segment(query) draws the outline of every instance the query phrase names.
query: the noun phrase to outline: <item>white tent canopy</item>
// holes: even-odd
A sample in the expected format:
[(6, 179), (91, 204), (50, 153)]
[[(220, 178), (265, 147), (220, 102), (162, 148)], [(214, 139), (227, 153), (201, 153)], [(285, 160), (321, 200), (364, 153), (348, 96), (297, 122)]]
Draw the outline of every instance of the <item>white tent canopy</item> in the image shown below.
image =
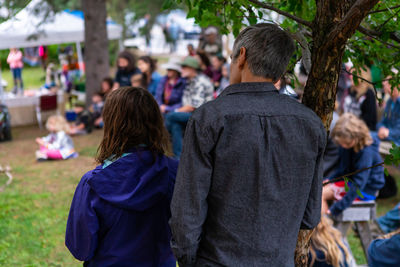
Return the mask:
[[(25, 8), (19, 12), (11, 19), (0, 24), (0, 49), (7, 49), (13, 47), (21, 48), (26, 47), (32, 47), (42, 45), (46, 45), (66, 43), (75, 43), (84, 41), (84, 20), (80, 17), (65, 11), (50, 15), (44, 20), (49, 9), (45, 1), (37, 0), (32, 0)], [(123, 28), (119, 25), (111, 22), (107, 22), (108, 39), (120, 39)]]

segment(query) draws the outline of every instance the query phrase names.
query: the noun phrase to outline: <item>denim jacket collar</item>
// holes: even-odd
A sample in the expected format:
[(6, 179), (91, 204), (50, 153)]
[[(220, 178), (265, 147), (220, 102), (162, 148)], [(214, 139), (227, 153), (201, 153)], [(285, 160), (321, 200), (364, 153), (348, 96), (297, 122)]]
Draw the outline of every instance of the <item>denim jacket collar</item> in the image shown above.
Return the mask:
[(278, 93), (278, 91), (274, 85), (272, 83), (268, 82), (248, 82), (244, 83), (240, 83), (231, 85), (226, 88), (221, 94), (221, 96), (229, 95), (233, 94), (242, 93), (264, 93), (269, 92)]

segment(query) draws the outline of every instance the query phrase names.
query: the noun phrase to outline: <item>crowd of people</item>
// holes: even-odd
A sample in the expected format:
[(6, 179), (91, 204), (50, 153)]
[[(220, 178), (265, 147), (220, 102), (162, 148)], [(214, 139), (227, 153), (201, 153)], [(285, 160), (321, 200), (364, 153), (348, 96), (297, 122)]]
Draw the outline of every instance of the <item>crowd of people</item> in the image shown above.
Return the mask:
[[(266, 266), (288, 266), (293, 265), (293, 255), (298, 229), (316, 229), (311, 237), (309, 266), (354, 266), (355, 262), (345, 238), (332, 224), (332, 220), (356, 201), (374, 201), (386, 183), (381, 154), (387, 153), (389, 142), (400, 143), (399, 87), (391, 87), (387, 76), (383, 83), (385, 102), (379, 106), (375, 93), (368, 82), (370, 70), (362, 65), (361, 74), (352, 76), (353, 70), (344, 69), (340, 76), (337, 103), (329, 137), (317, 116), (298, 102), (302, 95), (283, 75), (294, 47), (289, 36), (273, 24), (262, 24), (245, 28), (235, 42), (230, 67), (220, 53), (217, 42), (200, 46), (197, 50), (188, 45), (188, 54), (184, 59), (173, 58), (161, 66), (167, 72), (163, 77), (158, 73), (156, 61), (147, 55), (137, 59), (126, 50), (118, 55), (115, 79), (107, 78), (103, 80), (100, 92), (92, 97), (99, 127), (104, 127), (104, 136), (96, 159), (100, 166), (84, 175), (76, 190), (67, 224), (66, 245), (75, 257), (86, 262), (87, 266), (111, 265), (150, 266), (175, 266), (177, 260), (181, 266), (212, 266), (219, 264), (230, 266)], [(399, 266), (400, 244), (399, 238), (400, 216), (398, 206), (377, 220), (376, 224), (381, 233), (390, 233), (372, 242), (369, 250), (369, 266)], [(49, 120), (47, 127), (52, 134), (37, 141), (40, 146), (38, 153), (57, 158), (68, 158), (68, 152), (53, 154), (49, 141), (64, 138), (64, 129)], [(275, 38), (268, 51), (264, 51), (263, 38)], [(79, 119), (80, 124), (75, 123), (76, 133), (86, 128), (83, 119)], [(349, 182), (335, 178), (362, 170), (348, 177)], [(254, 66), (267, 65), (274, 61), (273, 68), (257, 69)], [(379, 109), (384, 107), (384, 114), (378, 119)], [(107, 99), (103, 108), (102, 97)], [(213, 29), (206, 34), (216, 34)], [(172, 152), (168, 146), (172, 141)]]
[[(378, 102), (376, 92), (372, 86), (371, 67), (344, 65), (339, 79), (337, 99), (329, 136), (325, 139), (325, 132), (319, 120), (299, 103), (302, 97), (300, 88), (307, 78), (305, 68), (300, 66), (299, 86), (283, 74), (293, 48), (287, 36), (276, 26), (263, 26), (245, 29), (235, 42), (231, 62), (222, 56), (222, 46), (215, 27), (207, 28), (197, 50), (190, 44), (184, 58), (171, 57), (167, 63), (161, 65), (164, 75), (158, 72), (157, 60), (147, 55), (137, 57), (126, 49), (117, 56), (115, 77), (104, 77), (89, 107), (78, 101), (74, 103), (75, 121), (69, 123), (64, 116), (50, 116), (46, 125), (49, 135), (35, 140), (39, 147), (36, 153), (37, 160), (63, 160), (77, 157), (71, 136), (91, 133), (94, 128), (105, 128), (97, 159), (98, 167), (84, 176), (76, 190), (67, 225), (66, 244), (74, 256), (92, 266), (135, 262), (135, 266), (175, 266), (176, 260), (183, 266), (208, 264), (212, 261), (224, 265), (258, 263), (265, 259), (273, 264), (291, 264), (280, 246), (265, 244), (265, 233), (292, 246), (296, 237), (276, 233), (286, 231), (294, 236), (300, 228), (316, 228), (311, 237), (309, 266), (354, 266), (354, 260), (345, 238), (332, 226), (332, 220), (355, 202), (376, 200), (391, 177), (384, 174), (382, 155), (388, 154), (393, 142), (400, 146), (400, 88), (390, 86), (390, 77), (382, 77), (382, 102)], [(395, 208), (374, 222), (379, 233), (388, 235), (371, 243), (368, 256), (371, 266), (394, 266), (400, 264), (399, 203)], [(256, 33), (279, 39), (281, 46), (272, 48), (283, 58), (281, 65), (265, 70), (254, 66), (265, 66), (276, 54), (260, 56), (261, 51), (253, 51), (261, 37)], [(22, 53), (13, 48), (8, 59), (15, 82), (14, 93), (24, 90), (21, 77)], [(283, 181), (296, 184), (296, 193), (283, 190), (291, 199), (284, 204), (278, 201)], [(284, 218), (287, 229), (279, 231), (279, 226), (269, 223), (270, 230), (263, 229), (262, 222), (270, 220), (270, 216)], [(269, 189), (264, 184), (264, 172), (272, 171), (281, 181), (276, 181), (269, 176)], [(276, 214), (255, 214), (265, 209), (273, 211), (272, 202), (280, 207)], [(290, 211), (295, 209), (300, 213), (290, 215), (297, 226), (289, 224), (291, 220), (283, 210)], [(242, 182), (249, 172), (259, 180)], [(254, 224), (261, 230), (257, 234), (246, 225)], [(305, 168), (295, 165), (305, 159), (309, 160)], [(345, 181), (335, 179), (356, 172)], [(245, 203), (251, 204), (254, 211), (245, 211)], [(321, 191), (317, 189), (323, 178), (325, 185)], [(302, 151), (288, 155), (288, 149)], [(240, 243), (240, 248), (231, 247), (234, 242)], [(274, 164), (267, 168), (263, 161)], [(290, 132), (296, 126), (297, 134)], [(258, 97), (265, 93), (271, 97)], [(237, 220), (243, 212), (247, 215)], [(296, 182), (292, 176), (300, 178)]]

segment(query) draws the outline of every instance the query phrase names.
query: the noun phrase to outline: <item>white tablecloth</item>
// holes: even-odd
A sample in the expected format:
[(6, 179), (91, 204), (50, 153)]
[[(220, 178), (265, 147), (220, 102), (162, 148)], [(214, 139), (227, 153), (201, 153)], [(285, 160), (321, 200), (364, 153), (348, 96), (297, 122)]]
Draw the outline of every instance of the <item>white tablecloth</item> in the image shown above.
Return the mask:
[[(12, 127), (17, 126), (30, 125), (37, 124), (36, 113), (36, 106), (39, 102), (39, 98), (41, 94), (39, 91), (33, 96), (22, 96), (18, 95), (16, 96), (10, 93), (5, 93), (4, 100), (4, 104), (8, 107), (11, 118), (11, 123)], [(64, 112), (64, 92), (60, 90), (57, 94), (58, 109), (60, 113)], [(46, 118), (45, 116), (42, 121), (45, 122)]]

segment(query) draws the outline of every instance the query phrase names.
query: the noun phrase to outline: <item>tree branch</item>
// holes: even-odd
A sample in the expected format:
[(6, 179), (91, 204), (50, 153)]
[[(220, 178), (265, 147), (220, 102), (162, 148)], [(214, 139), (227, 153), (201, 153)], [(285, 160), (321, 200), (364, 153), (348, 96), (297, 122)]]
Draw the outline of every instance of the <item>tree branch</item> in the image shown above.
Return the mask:
[(379, 26), (378, 31), (381, 31), (386, 24), (400, 12), (400, 9), (398, 10), (387, 19)]
[(258, 1), (259, 0), (247, 0), (250, 2), (262, 8), (270, 10), (282, 15), (295, 21), (298, 22), (298, 23), (311, 28), (312, 27), (312, 23), (311, 22), (298, 17), (291, 14), (273, 6), (274, 5), (270, 4)]
[(332, 183), (343, 180), (346, 177), (354, 175), (369, 169), (370, 169), (385, 165), (384, 164), (384, 162), (383, 162), (376, 164), (372, 166), (360, 169), (350, 173), (348, 173), (344, 175), (331, 179), (328, 181), (323, 183), (323, 186), (325, 186), (331, 183)]
[(327, 40), (335, 40), (338, 38), (342, 39), (343, 42), (345, 42), (354, 34), (355, 30), (360, 24), (361, 22), (368, 13), (368, 11), (374, 7), (379, 0), (357, 0), (351, 7), (343, 18), (332, 31), (328, 34)]
[(310, 73), (311, 65), (311, 53), (309, 45), (305, 37), (306, 30), (302, 27), (300, 25), (300, 30), (294, 34), (291, 34), (291, 35), (300, 45), (302, 49), (302, 53), (303, 63), (307, 73)]
[[(382, 32), (365, 28), (361, 26), (360, 25), (357, 29), (359, 32), (369, 36), (372, 38), (376, 39), (376, 40), (381, 42), (384, 43), (384, 42), (376, 38), (382, 36)], [(395, 32), (391, 32), (389, 36), (390, 39), (396, 42), (400, 43), (400, 37), (397, 36)], [(400, 48), (400, 47), (392, 44), (386, 43), (387, 44), (393, 47)]]
[(385, 9), (375, 10), (368, 13), (369, 14), (373, 14), (383, 12), (391, 11), (393, 9), (399, 8), (400, 6), (400, 5), (395, 5), (397, 6), (390, 7)]

